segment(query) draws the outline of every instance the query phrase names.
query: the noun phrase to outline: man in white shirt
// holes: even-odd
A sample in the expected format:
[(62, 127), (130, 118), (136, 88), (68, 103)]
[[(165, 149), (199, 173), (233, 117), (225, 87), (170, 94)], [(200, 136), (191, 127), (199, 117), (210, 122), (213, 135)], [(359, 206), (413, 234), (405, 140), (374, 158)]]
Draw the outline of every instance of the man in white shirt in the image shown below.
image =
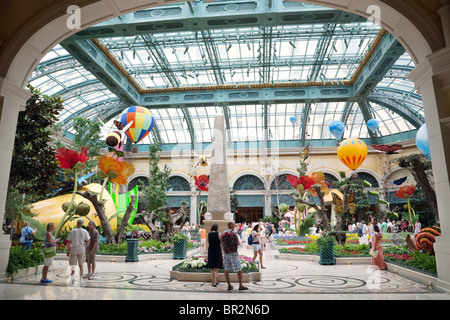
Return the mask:
[(86, 260), (86, 248), (89, 244), (90, 238), (88, 231), (82, 228), (85, 221), (81, 218), (77, 220), (77, 227), (71, 230), (67, 238), (67, 255), (69, 258), (69, 264), (71, 268), (71, 274), (67, 285), (74, 285), (74, 279), (75, 269), (77, 262), (80, 270), (80, 285), (85, 285), (83, 278), (82, 280), (83, 272), (83, 265)]

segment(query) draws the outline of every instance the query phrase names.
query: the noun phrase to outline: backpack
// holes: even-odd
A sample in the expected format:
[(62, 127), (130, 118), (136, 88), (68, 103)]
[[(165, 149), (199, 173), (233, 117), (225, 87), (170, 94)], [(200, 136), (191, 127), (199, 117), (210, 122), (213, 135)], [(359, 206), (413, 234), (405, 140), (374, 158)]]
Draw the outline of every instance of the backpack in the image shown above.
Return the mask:
[(248, 237), (247, 241), (248, 245), (252, 245), (253, 243), (253, 238), (251, 234), (248, 236)]
[(227, 231), (222, 234), (222, 242), (224, 250), (224, 251), (226, 254), (230, 254), (236, 252), (237, 252), (237, 247), (236, 240), (231, 230)]
[(362, 237), (363, 236), (362, 227), (359, 227), (357, 232), (358, 236), (358, 237)]

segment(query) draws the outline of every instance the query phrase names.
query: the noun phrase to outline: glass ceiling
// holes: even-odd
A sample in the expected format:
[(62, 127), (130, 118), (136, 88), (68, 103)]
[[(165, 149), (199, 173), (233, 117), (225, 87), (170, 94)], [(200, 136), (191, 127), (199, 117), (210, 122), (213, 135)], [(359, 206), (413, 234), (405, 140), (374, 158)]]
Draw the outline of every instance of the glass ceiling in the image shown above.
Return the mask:
[[(386, 143), (413, 138), (424, 119), (421, 97), (415, 93), (413, 83), (406, 78), (415, 65), (405, 50), (376, 51), (384, 31), (377, 25), (360, 17), (332, 9), (302, 3), (274, 0), (271, 8), (266, 1), (216, 1), (212, 4), (199, 1), (163, 6), (125, 15), (81, 31), (65, 44), (56, 45), (39, 63), (29, 80), (30, 84), (48, 95), (61, 95), (65, 101), (59, 120), (68, 134), (73, 133), (70, 120), (77, 115), (89, 118), (100, 117), (109, 127), (122, 111), (131, 105), (108, 82), (96, 75), (82, 57), (69, 52), (70, 44), (86, 40), (104, 55), (108, 66), (127, 78), (130, 85), (142, 95), (152, 97), (165, 92), (171, 100), (188, 91), (200, 99), (206, 90), (222, 90), (230, 96), (247, 97), (250, 93), (243, 94), (242, 85), (263, 96), (270, 94), (272, 98), (244, 101), (212, 98), (197, 104), (180, 102), (167, 105), (156, 103), (141, 104), (149, 109), (155, 118), (155, 129), (139, 144), (147, 144), (158, 138), (164, 144), (211, 144), (214, 115), (225, 114), (231, 141), (290, 141), (289, 146), (301, 147), (309, 143), (313, 146), (335, 145), (336, 141), (327, 128), (332, 121), (341, 120), (346, 124), (345, 138), (351, 137), (365, 139), (371, 142)], [(328, 97), (316, 93), (315, 88), (330, 88), (331, 92), (355, 88), (359, 74), (364, 74), (374, 65), (380, 69), (376, 77), (364, 80), (363, 84), (371, 87), (370, 92), (344, 97)], [(276, 88), (301, 88), (306, 91), (305, 96), (288, 100), (278, 99)], [(368, 131), (366, 121), (371, 118), (379, 120), (380, 126), (375, 136)], [(394, 59), (387, 70), (382, 70), (383, 64), (376, 61), (381, 55)], [(170, 30), (169, 25), (178, 21), (186, 22), (183, 26)], [(144, 22), (159, 26), (144, 32)], [(262, 22), (245, 25), (252, 18)], [(293, 115), (298, 119), (294, 124), (289, 120)], [(177, 12), (178, 16), (171, 17), (169, 12)], [(318, 19), (322, 16), (330, 15), (330, 19)], [(220, 25), (223, 15), (228, 18)], [(96, 68), (105, 67), (99, 63)]]

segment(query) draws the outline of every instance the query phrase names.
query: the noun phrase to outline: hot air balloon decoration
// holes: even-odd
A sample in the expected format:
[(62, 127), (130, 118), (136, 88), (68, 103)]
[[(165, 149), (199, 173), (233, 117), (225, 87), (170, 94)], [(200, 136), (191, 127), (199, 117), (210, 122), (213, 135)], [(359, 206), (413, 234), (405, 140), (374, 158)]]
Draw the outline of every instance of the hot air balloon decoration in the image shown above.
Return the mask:
[(295, 116), (291, 116), (290, 118), (290, 122), (292, 123), (293, 127), (297, 121), (297, 117)]
[(329, 124), (329, 129), (331, 133), (336, 139), (337, 140), (341, 140), (343, 134), (345, 130), (345, 124), (341, 121), (334, 121)]
[(138, 143), (147, 136), (152, 129), (154, 125), (154, 118), (149, 110), (141, 106), (131, 106), (122, 112), (120, 119), (121, 124), (126, 125), (133, 122), (126, 132), (125, 132), (128, 136), (134, 143)]
[(363, 163), (366, 158), (368, 151), (367, 146), (362, 140), (354, 138), (350, 138), (341, 142), (337, 150), (337, 154), (340, 160), (351, 170), (355, 170)]
[(416, 135), (416, 145), (420, 152), (428, 157), (428, 159), (431, 159), (430, 149), (427, 131), (427, 127), (424, 123), (419, 129)]
[(378, 129), (379, 125), (379, 121), (375, 119), (371, 119), (367, 121), (367, 126), (370, 131), (374, 134), (375, 134), (377, 129)]

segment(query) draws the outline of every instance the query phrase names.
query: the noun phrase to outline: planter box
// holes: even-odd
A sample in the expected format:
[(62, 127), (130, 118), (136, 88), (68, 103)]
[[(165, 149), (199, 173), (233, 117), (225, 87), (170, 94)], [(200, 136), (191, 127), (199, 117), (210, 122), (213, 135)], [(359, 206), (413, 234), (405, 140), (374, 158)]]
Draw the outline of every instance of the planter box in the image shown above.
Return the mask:
[[(203, 272), (183, 272), (171, 270), (170, 273), (170, 279), (174, 280), (183, 281), (206, 282), (212, 282), (212, 277), (211, 273)], [(249, 283), (255, 281), (261, 281), (261, 272), (257, 272), (243, 273), (242, 276), (242, 283)], [(238, 278), (237, 273), (229, 273), (230, 277), (230, 282), (234, 283), (238, 283)], [(218, 282), (226, 283), (225, 274), (223, 273), (218, 273), (217, 278)]]

